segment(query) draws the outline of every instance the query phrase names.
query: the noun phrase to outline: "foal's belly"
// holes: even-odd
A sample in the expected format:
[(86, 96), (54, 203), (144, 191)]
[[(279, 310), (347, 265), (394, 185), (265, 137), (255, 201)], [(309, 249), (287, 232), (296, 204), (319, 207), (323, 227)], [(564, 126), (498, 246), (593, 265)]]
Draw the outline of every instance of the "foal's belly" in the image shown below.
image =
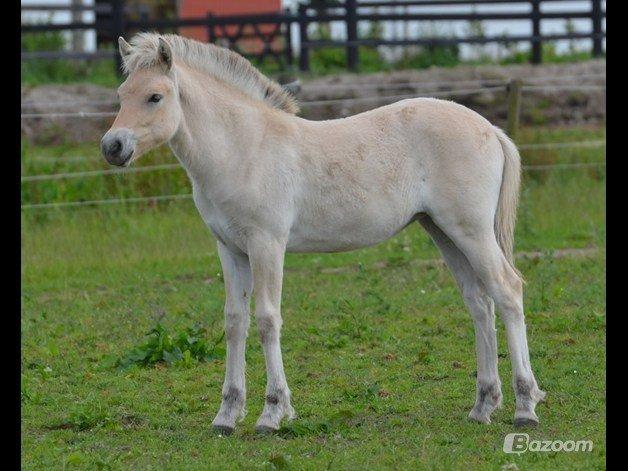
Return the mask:
[(386, 240), (399, 232), (415, 219), (411, 218), (403, 225), (397, 227), (393, 230), (385, 230), (374, 232), (367, 234), (362, 233), (346, 234), (342, 237), (325, 237), (325, 234), (312, 234), (305, 236), (301, 234), (291, 234), (287, 247), (287, 252), (300, 253), (319, 252), (317, 253), (343, 252), (355, 250), (375, 245)]
[(296, 224), (291, 228), (287, 246), (288, 252), (336, 252), (349, 251), (377, 244), (393, 236), (399, 232), (415, 219), (417, 212), (411, 211), (382, 213), (363, 211), (351, 214), (342, 214), (342, 212), (321, 215), (320, 213), (314, 218), (298, 218)]
[(424, 197), (417, 170), (401, 161), (398, 165), (398, 172), (373, 176), (378, 167), (373, 164), (373, 170), (360, 165), (356, 165), (336, 174), (334, 179), (316, 178), (300, 195), (295, 204), (296, 215), (290, 231), (287, 249), (292, 252), (333, 252), (348, 251), (374, 245), (395, 235), (409, 224), (417, 214), (424, 210), (421, 203)]

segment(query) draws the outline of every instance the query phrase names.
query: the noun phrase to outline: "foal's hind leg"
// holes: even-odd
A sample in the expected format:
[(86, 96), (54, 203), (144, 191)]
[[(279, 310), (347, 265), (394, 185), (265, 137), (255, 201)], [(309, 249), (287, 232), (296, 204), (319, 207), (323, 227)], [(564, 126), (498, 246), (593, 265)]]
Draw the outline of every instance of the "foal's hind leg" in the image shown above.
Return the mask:
[(469, 414), (471, 419), (484, 423), (490, 423), (490, 416), (494, 409), (501, 405), (502, 396), (497, 364), (498, 362), (495, 323), (494, 304), (492, 299), (488, 296), (484, 287), (474, 272), (466, 257), (455, 245), (451, 240), (432, 220), (429, 216), (425, 215), (419, 221), (429, 234), (440, 250), (459, 287), (466, 305), (471, 313), (474, 322), (476, 342), (477, 372), (477, 392), (475, 405)]
[(522, 280), (505, 257), (495, 237), (492, 221), (467, 221), (464, 225), (451, 221), (435, 221), (447, 234), (466, 257), (488, 292), (495, 302), (505, 325), (513, 372), (513, 384), (516, 400), (515, 425), (533, 425), (539, 423), (534, 409), (536, 404), (544, 399), (545, 393), (539, 389), (530, 364), (523, 307)]

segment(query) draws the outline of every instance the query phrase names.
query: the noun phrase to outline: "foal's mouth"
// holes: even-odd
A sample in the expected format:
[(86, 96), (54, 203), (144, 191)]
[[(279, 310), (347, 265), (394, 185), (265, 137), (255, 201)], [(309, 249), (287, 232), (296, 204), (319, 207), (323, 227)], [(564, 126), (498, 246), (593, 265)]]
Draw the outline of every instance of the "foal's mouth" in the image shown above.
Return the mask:
[(134, 150), (131, 150), (127, 157), (120, 163), (114, 163), (114, 165), (116, 165), (120, 167), (129, 167), (133, 160), (134, 160), (134, 156), (135, 154)]
[(119, 155), (121, 154), (110, 156), (112, 155), (105, 155), (105, 158), (109, 164), (114, 166), (121, 167), (128, 167), (134, 159), (133, 160), (134, 152), (132, 149), (128, 154), (124, 155)]

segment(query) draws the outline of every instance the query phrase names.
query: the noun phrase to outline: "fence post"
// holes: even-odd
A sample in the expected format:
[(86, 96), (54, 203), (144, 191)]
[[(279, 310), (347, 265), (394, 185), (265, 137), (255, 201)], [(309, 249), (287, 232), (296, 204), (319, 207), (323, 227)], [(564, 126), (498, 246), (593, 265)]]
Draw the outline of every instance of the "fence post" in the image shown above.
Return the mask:
[(591, 13), (592, 23), (592, 38), (593, 44), (592, 55), (595, 57), (599, 57), (603, 55), (602, 48), (602, 19), (601, 0), (592, 0), (592, 9)]
[(542, 61), (542, 52), (541, 31), (540, 0), (531, 0), (532, 6), (531, 16), (532, 22), (532, 35), (533, 37), (531, 45), (531, 62), (534, 64), (540, 64)]
[(310, 70), (309, 52), (309, 47), (306, 43), (309, 41), (307, 32), (308, 26), (307, 6), (304, 4), (299, 4), (298, 11), (298, 16), (300, 40), (299, 67), (300, 71), (307, 72)]
[(213, 43), (215, 42), (214, 29), (213, 16), (211, 12), (209, 12), (206, 16), (206, 17), (207, 39), (208, 43)]
[[(284, 38), (285, 43), (284, 47), (285, 51), (285, 56), (286, 62), (289, 68), (292, 68), (293, 60), (293, 56), (292, 35), (291, 31), (292, 25), (292, 20), (286, 20), (284, 24), (285, 24)], [(281, 24), (279, 26), (281, 29)]]
[(138, 13), (140, 21), (144, 22), (148, 22), (150, 15), (150, 11), (148, 5), (139, 5), (138, 8)]
[[(84, 52), (84, 42), (85, 34), (83, 30), (74, 30), (72, 33), (72, 50), (76, 52)], [(72, 23), (83, 23), (83, 10), (74, 9), (72, 12)], [(73, 7), (83, 7), (83, 0), (72, 0), (71, 5)]]
[(358, 40), (357, 25), (357, 4), (356, 0), (345, 0), (347, 37), (349, 44), (346, 49), (348, 68), (353, 71), (357, 71), (359, 59), (358, 46), (355, 42)]
[(520, 120), (521, 102), (522, 81), (518, 79), (512, 79), (507, 86), (507, 102), (508, 106), (507, 119), (507, 134), (514, 140), (517, 134)]
[(111, 5), (111, 15), (112, 27), (111, 31), (114, 44), (114, 51), (116, 74), (121, 76), (122, 70), (122, 59), (118, 51), (118, 45), (117, 41), (119, 36), (124, 36), (124, 0), (112, 0)]

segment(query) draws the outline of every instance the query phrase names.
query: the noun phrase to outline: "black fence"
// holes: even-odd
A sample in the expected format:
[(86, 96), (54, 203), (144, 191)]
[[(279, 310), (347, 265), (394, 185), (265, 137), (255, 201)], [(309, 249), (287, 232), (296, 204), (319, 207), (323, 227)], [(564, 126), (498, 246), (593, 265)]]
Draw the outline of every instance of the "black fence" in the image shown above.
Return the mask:
[[(301, 4), (296, 12), (287, 10), (276, 13), (232, 16), (211, 16), (189, 18), (153, 19), (141, 8), (132, 18), (123, 0), (112, 0), (91, 6), (22, 5), (22, 11), (95, 11), (96, 21), (90, 23), (78, 22), (62, 24), (22, 24), (21, 33), (31, 33), (67, 30), (95, 30), (99, 37), (109, 38), (113, 42), (120, 36), (127, 36), (137, 31), (167, 31), (174, 32), (183, 27), (205, 27), (209, 40), (262, 60), (272, 58), (284, 69), (292, 67), (294, 54), (291, 26), (297, 23), (299, 40), (298, 63), (300, 71), (309, 71), (311, 50), (322, 48), (339, 47), (346, 49), (347, 67), (351, 70), (359, 70), (359, 46), (424, 46), (429, 48), (461, 44), (473, 44), (529, 42), (531, 46), (530, 61), (536, 64), (542, 62), (542, 43), (547, 41), (592, 39), (592, 55), (597, 58), (604, 53), (603, 44), (606, 34), (602, 27), (606, 14), (602, 0), (590, 0), (590, 9), (586, 11), (543, 11), (542, 4), (558, 4), (567, 0), (440, 0), (398, 1), (371, 1), (345, 0), (345, 2)], [(360, 38), (358, 26), (359, 22), (413, 22), (462, 21), (468, 22), (523, 20), (531, 21), (532, 33), (528, 35), (473, 36), (455, 37), (425, 37), (400, 39)], [(403, 13), (381, 13), (380, 8), (392, 7), (504, 5), (530, 5), (528, 12), (447, 13), (443, 12)], [(52, 51), (22, 52), (22, 59), (92, 59), (115, 58), (117, 71), (120, 71), (120, 60), (115, 43), (113, 49), (94, 52)], [(589, 19), (592, 26), (590, 33), (568, 32), (561, 34), (542, 34), (541, 21), (550, 19)], [(310, 39), (308, 32), (310, 24), (343, 22), (346, 29), (346, 39)], [(252, 53), (241, 48), (242, 41), (252, 39), (262, 46)]]

